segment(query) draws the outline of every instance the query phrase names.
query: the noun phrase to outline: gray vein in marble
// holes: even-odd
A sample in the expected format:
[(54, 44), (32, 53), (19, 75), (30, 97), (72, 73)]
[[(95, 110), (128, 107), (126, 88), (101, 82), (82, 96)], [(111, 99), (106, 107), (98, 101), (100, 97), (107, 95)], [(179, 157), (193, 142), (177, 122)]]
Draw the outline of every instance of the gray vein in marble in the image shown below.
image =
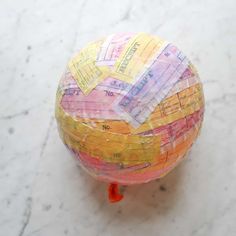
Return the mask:
[(24, 109), (24, 110), (13, 114), (1, 116), (0, 119), (1, 120), (7, 120), (19, 117), (20, 116), (24, 116), (28, 115), (30, 110), (32, 109), (30, 108), (28, 109)]
[(69, 52), (71, 53), (69, 54), (73, 54), (75, 49), (76, 48), (74, 48), (78, 39), (78, 35), (80, 31), (80, 26), (79, 28), (80, 22), (82, 17), (84, 12), (83, 12), (86, 5), (86, 2), (88, 1), (84, 0), (83, 0), (78, 10), (77, 10), (79, 13), (77, 18), (75, 22), (76, 28), (75, 26), (75, 30), (71, 44)]
[(53, 123), (55, 118), (52, 116), (51, 117), (49, 122), (49, 126), (48, 126), (46, 134), (41, 147), (40, 153), (40, 157), (42, 157), (44, 153), (45, 149), (47, 145), (50, 133), (50, 132), (52, 128)]
[(224, 209), (223, 209), (216, 215), (210, 219), (206, 221), (202, 224), (196, 229), (195, 229), (191, 232), (191, 236), (193, 236), (197, 234), (198, 232), (204, 228), (208, 228), (209, 229), (213, 228), (215, 223), (222, 218), (227, 214), (228, 214), (229, 211), (231, 211), (235, 210), (236, 204), (236, 198), (234, 199), (232, 199), (227, 205)]
[(28, 197), (26, 201), (26, 205), (24, 215), (25, 218), (23, 222), (22, 227), (18, 235), (19, 236), (23, 236), (26, 228), (29, 222), (31, 216), (32, 206), (32, 198), (30, 197)]
[(129, 20), (131, 16), (132, 6), (130, 5), (127, 9), (125, 13), (123, 15), (118, 22)]

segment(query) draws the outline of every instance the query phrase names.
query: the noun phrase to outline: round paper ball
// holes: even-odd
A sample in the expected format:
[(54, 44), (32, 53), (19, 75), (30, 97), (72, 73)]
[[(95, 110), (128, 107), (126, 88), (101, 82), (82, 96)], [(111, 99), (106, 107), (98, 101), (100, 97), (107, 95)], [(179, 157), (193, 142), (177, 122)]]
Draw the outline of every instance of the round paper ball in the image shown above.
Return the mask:
[(56, 118), (61, 139), (86, 171), (99, 180), (127, 185), (147, 182), (163, 176), (181, 162), (199, 134), (203, 118), (204, 108), (204, 97), (201, 83), (196, 69), (183, 52), (174, 45), (156, 36), (144, 33), (120, 33), (111, 35), (90, 43), (79, 51), (69, 62), (65, 71), (59, 83), (56, 99)]

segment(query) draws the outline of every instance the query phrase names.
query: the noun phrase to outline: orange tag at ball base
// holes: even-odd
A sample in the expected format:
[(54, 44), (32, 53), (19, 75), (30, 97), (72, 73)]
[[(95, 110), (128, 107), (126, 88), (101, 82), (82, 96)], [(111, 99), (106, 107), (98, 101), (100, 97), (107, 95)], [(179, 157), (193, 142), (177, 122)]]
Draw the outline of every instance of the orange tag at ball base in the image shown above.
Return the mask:
[(152, 180), (163, 177), (181, 161), (196, 139), (200, 131), (204, 112), (204, 96), (201, 82), (195, 68), (183, 53), (175, 46), (157, 37), (144, 33), (121, 33), (111, 35), (103, 39), (90, 43), (76, 54), (70, 61), (65, 72), (60, 81), (57, 92), (55, 112), (60, 136), (68, 149), (72, 152), (83, 168), (90, 174), (99, 180), (110, 183), (108, 194), (110, 202), (120, 201), (123, 197), (119, 192), (118, 184), (126, 185), (146, 183)]

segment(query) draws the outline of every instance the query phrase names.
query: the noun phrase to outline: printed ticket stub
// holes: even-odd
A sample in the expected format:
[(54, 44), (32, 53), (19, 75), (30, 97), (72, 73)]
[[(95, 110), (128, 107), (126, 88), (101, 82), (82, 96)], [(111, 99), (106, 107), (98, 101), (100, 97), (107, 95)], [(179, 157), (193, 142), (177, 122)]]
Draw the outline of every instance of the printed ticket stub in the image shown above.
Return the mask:
[(100, 65), (113, 66), (123, 50), (125, 46), (133, 35), (135, 35), (132, 33), (123, 33), (119, 34), (114, 34), (109, 36), (101, 46), (100, 51), (98, 54), (97, 60), (96, 61), (96, 65)]
[(154, 55), (164, 46), (165, 43), (166, 42), (156, 37), (153, 37), (149, 35), (144, 33), (140, 33), (130, 39), (119, 57), (116, 62), (113, 69), (112, 74), (113, 77), (124, 81), (128, 83), (134, 83), (136, 78), (139, 73), (146, 69), (146, 67), (150, 61), (152, 61)]
[(154, 110), (155, 108), (168, 93), (174, 85), (179, 79), (189, 65), (189, 61), (187, 59), (174, 45), (168, 44), (152, 63), (149, 68), (147, 68), (146, 72), (142, 74), (125, 96), (121, 99), (116, 101), (114, 105), (117, 112), (123, 116), (125, 120), (135, 127), (139, 127)]
[[(91, 119), (81, 118), (78, 116), (76, 116), (76, 120), (72, 123), (66, 128), (73, 130), (77, 126), (77, 122), (85, 123), (91, 127), (94, 127), (99, 129), (105, 131), (116, 133), (126, 134), (130, 133), (137, 134), (150, 130), (154, 129), (182, 118), (191, 114), (200, 109), (204, 104), (204, 98), (202, 95), (202, 88), (201, 84), (197, 84), (184, 90), (172, 96), (165, 99), (156, 107), (154, 111), (150, 116), (139, 128), (135, 129), (125, 121), (111, 120), (95, 119), (97, 120)], [(63, 115), (64, 113), (57, 110), (56, 114), (61, 123), (66, 124), (68, 117)], [(59, 91), (57, 94), (57, 101), (61, 101), (63, 96)], [(63, 107), (64, 112), (71, 114), (72, 111), (64, 110)]]
[(153, 162), (158, 155), (159, 155), (160, 149), (158, 142), (154, 143), (154, 142), (148, 144), (143, 147), (139, 144), (132, 144), (126, 143), (128, 144), (122, 146), (119, 142), (109, 142), (114, 146), (112, 147), (108, 146), (99, 142), (94, 143), (90, 142), (84, 142), (83, 140), (79, 140), (77, 136), (73, 136), (62, 131), (63, 136), (62, 137), (65, 143), (71, 148), (76, 151), (84, 152), (92, 156), (92, 157), (99, 158), (107, 162), (114, 163), (122, 163), (127, 165), (132, 164), (137, 164), (144, 163)]
[(199, 83), (200, 83), (200, 79), (197, 73), (195, 74), (191, 68), (191, 63), (186, 70), (184, 72), (180, 78), (177, 82), (169, 92), (166, 97), (167, 98), (174, 95), (175, 94), (188, 88)]
[(85, 95), (89, 94), (92, 90), (92, 89), (96, 87), (99, 82), (106, 78), (109, 74), (109, 68), (106, 66), (97, 66), (96, 63), (96, 57), (101, 44), (101, 41), (99, 41), (92, 44), (91, 44), (86, 48), (80, 52), (68, 63), (69, 69), (76, 81), (79, 87), (83, 92)]
[[(196, 84), (196, 85), (188, 88), (166, 99), (165, 99), (159, 104), (154, 113), (153, 112), (147, 122), (151, 122), (151, 123), (154, 128), (171, 122), (175, 120), (177, 120), (186, 116), (193, 113), (198, 110), (203, 106), (204, 102), (204, 98), (202, 95), (202, 85), (200, 84)], [(144, 128), (145, 124), (141, 126), (136, 130), (144, 130)]]
[[(177, 165), (179, 160), (183, 159), (184, 155), (185, 157), (186, 152), (192, 144), (199, 132), (199, 130), (197, 129), (191, 129), (187, 132), (186, 137), (186, 139), (180, 143), (178, 143), (175, 147), (170, 150), (160, 154), (160, 155), (157, 161), (153, 165), (148, 168), (148, 172), (147, 174), (148, 176), (153, 174), (155, 176), (157, 171), (160, 170), (164, 173), (166, 174), (167, 169), (165, 169), (165, 168), (172, 169), (173, 166)], [(143, 172), (146, 170), (144, 169), (142, 172)], [(163, 170), (164, 167), (164, 171)]]
[(61, 106), (65, 111), (73, 116), (83, 118), (107, 119), (118, 120), (122, 119), (114, 110), (112, 104), (120, 95), (116, 93), (105, 90), (100, 90), (94, 89), (85, 97), (82, 92), (79, 88), (68, 88), (65, 92), (61, 100)]
[(153, 161), (155, 157), (159, 154), (160, 150), (160, 137), (158, 136), (153, 137), (134, 135), (123, 135), (111, 133), (89, 128), (88, 126), (82, 123), (78, 123), (74, 132), (67, 128), (72, 121), (73, 124), (73, 119), (70, 117), (68, 117), (66, 126), (61, 126), (60, 132), (66, 144), (74, 150), (84, 152), (94, 157), (98, 157), (108, 162), (115, 163), (138, 163), (149, 162)]
[(98, 85), (97, 85), (96, 89), (99, 90), (104, 90), (117, 93), (119, 94), (123, 94), (123, 95), (127, 93), (130, 89), (131, 88), (131, 84), (128, 83), (117, 79), (111, 78), (113, 77), (109, 77), (104, 80)]
[(203, 109), (201, 109), (189, 115), (177, 120), (163, 126), (155, 128), (155, 129), (140, 133), (140, 135), (160, 135), (161, 137), (161, 147), (171, 143), (173, 145), (176, 140), (183, 135), (190, 129), (194, 127), (203, 117)]

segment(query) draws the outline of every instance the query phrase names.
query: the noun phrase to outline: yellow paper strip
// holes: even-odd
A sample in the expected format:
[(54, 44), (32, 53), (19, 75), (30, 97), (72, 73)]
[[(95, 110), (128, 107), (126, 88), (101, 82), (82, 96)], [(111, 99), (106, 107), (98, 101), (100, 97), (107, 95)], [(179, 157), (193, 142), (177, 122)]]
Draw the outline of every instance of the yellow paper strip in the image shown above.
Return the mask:
[(99, 83), (109, 75), (109, 67), (105, 66), (98, 66), (95, 64), (96, 62), (97, 53), (99, 52), (102, 41), (101, 40), (94, 43), (89, 44), (86, 48), (81, 51), (69, 62), (68, 67), (77, 83), (79, 87), (83, 92), (86, 95), (90, 93), (92, 89), (96, 87), (98, 83)]
[[(159, 154), (160, 150), (160, 136), (151, 136), (153, 137), (134, 135), (125, 135), (117, 134), (106, 132), (96, 129), (92, 129), (83, 123), (79, 123), (75, 124), (74, 119), (70, 117), (65, 115), (66, 120), (66, 124), (63, 126), (61, 126), (60, 133), (64, 141), (68, 146), (77, 151), (82, 151), (92, 156), (97, 157), (108, 162), (117, 163), (129, 164), (130, 163), (135, 163), (152, 162), (155, 157)], [(73, 132), (72, 130), (68, 127), (73, 127)]]
[(125, 47), (120, 56), (117, 60), (114, 66), (114, 69), (112, 73), (113, 77), (124, 81), (129, 83), (133, 83), (138, 74), (142, 71), (146, 69), (146, 65), (149, 61), (153, 59), (153, 57), (163, 46), (165, 41), (164, 41), (157, 37), (154, 37), (144, 33), (141, 33), (131, 39)]

